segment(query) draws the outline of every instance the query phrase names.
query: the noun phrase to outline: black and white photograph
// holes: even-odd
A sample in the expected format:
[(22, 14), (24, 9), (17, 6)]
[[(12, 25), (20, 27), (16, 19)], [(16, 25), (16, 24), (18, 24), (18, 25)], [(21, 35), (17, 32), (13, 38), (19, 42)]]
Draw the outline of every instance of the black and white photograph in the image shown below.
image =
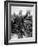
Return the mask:
[(37, 41), (37, 17), (36, 19), (37, 15), (37, 2), (25, 2), (21, 1), (23, 2), (19, 1), (9, 1), (11, 2), (8, 1), (6, 2), (5, 3), (5, 43), (11, 44), (12, 42), (12, 44), (17, 43), (17, 44), (20, 43), (36, 43)]

